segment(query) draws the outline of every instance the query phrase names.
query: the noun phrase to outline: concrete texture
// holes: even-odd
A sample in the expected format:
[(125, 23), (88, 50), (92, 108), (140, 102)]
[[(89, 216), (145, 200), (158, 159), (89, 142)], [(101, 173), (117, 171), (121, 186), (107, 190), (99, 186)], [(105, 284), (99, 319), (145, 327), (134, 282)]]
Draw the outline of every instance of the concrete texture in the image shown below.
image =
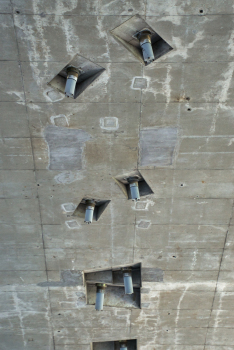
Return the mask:
[[(1, 350), (89, 350), (91, 342), (102, 342), (123, 339), (137, 339), (138, 350), (228, 350), (234, 350), (234, 325), (233, 312), (234, 290), (234, 222), (233, 209), (234, 187), (234, 127), (233, 111), (234, 85), (233, 80), (234, 66), (233, 31), (234, 13), (233, 1), (207, 0), (153, 0), (135, 1), (86, 0), (72, 1), (0, 0), (0, 103), (1, 107), (0, 206), (0, 346)], [(82, 271), (107, 269), (111, 267), (142, 262), (141, 309), (106, 305), (102, 313), (95, 312), (93, 303), (87, 304)], [(135, 15), (139, 14), (174, 49), (146, 68), (127, 50), (112, 37), (110, 31)], [(106, 69), (76, 100), (68, 99), (47, 84), (77, 53)], [(137, 203), (127, 200), (111, 177), (132, 172), (138, 169), (153, 191)], [(70, 215), (83, 198), (91, 195), (95, 198), (112, 200), (99, 220), (88, 226), (81, 219)]]

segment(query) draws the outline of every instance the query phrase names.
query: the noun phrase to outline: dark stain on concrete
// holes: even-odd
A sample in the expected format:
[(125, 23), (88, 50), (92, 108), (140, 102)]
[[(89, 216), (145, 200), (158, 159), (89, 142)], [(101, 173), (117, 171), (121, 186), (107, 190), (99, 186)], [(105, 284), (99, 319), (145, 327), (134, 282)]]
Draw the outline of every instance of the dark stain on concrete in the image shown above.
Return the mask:
[(168, 166), (172, 164), (172, 160), (174, 149), (176, 145), (177, 137), (177, 128), (172, 128), (169, 127), (165, 128), (144, 129), (140, 131), (140, 166)]
[(88, 133), (83, 130), (79, 129), (71, 129), (64, 127), (58, 127), (50, 125), (45, 130), (45, 138), (47, 142), (49, 149), (50, 162), (49, 167), (50, 170), (82, 170), (82, 155), (85, 143), (87, 141), (91, 139), (91, 137)]
[(60, 281), (55, 281), (47, 282), (49, 281), (39, 283), (36, 285), (43, 287), (61, 287), (74, 286), (83, 285), (83, 280), (82, 271), (78, 270), (65, 270), (61, 272), (61, 277)]

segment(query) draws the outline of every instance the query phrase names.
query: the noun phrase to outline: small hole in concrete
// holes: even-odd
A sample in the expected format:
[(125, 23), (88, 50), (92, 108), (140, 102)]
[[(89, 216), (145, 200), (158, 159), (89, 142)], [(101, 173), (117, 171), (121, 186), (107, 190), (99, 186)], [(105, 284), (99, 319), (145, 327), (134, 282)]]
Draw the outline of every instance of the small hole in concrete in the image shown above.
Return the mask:
[(189, 102), (190, 98), (191, 97), (186, 97), (186, 101), (187, 99)]
[(37, 184), (37, 186), (40, 186), (40, 184)]
[(129, 12), (132, 12), (134, 10), (132, 9), (128, 9)]
[(198, 11), (201, 13), (203, 13), (203, 10)]
[(18, 10), (15, 11), (17, 12), (15, 13), (20, 14), (20, 11)]
[(58, 332), (60, 332), (59, 330)]
[(183, 187), (185, 185), (182, 184), (179, 186)]
[(62, 314), (57, 314), (60, 315)]
[(191, 108), (188, 108), (187, 111), (191, 111)]
[(170, 313), (167, 314), (170, 315)]
[(176, 258), (176, 256), (173, 256), (173, 258)]

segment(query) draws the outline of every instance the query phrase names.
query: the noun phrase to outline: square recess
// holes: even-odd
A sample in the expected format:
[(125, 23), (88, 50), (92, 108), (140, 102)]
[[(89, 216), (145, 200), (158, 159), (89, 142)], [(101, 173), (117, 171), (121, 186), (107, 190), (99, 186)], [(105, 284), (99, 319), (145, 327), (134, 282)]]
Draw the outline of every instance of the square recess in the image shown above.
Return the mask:
[(147, 79), (142, 77), (135, 77), (132, 84), (132, 89), (136, 90), (140, 90), (148, 88), (147, 87)]
[[(91, 343), (91, 350), (120, 350), (120, 341), (118, 340), (112, 340), (114, 341), (96, 342)], [(127, 338), (123, 339), (127, 342), (127, 349), (130, 350), (137, 350), (137, 339), (125, 339)], [(120, 335), (120, 340), (121, 338), (121, 333)]]
[(67, 226), (69, 229), (73, 229), (80, 228), (80, 227), (79, 223), (75, 220), (69, 220), (71, 221), (67, 221), (65, 222)]
[(117, 130), (119, 127), (118, 118), (114, 117), (105, 117), (100, 119), (100, 127), (103, 129), (111, 131)]
[(140, 228), (144, 229), (148, 229), (151, 223), (150, 221), (142, 220), (138, 223), (137, 227)]
[[(86, 299), (88, 305), (94, 305), (96, 297), (96, 283), (104, 283), (108, 286), (105, 291), (104, 306), (118, 307), (129, 308), (140, 308), (141, 280), (141, 263), (135, 263), (137, 264), (125, 265), (111, 268), (103, 270), (98, 270), (84, 271), (84, 281), (86, 288)], [(123, 275), (122, 267), (132, 269), (133, 294), (125, 294), (124, 288)]]
[(147, 202), (137, 201), (135, 207), (137, 210), (146, 210), (148, 205), (148, 203)]
[(132, 37), (137, 33), (144, 29), (149, 29), (152, 34), (151, 39), (152, 47), (154, 55), (155, 60), (169, 52), (173, 49), (158, 33), (156, 33), (154, 29), (145, 22), (145, 20), (138, 15), (135, 15), (111, 31), (111, 33), (118, 42), (119, 42), (127, 49), (142, 63), (146, 66), (148, 64), (144, 62), (141, 48), (138, 40)]
[(104, 68), (77, 54), (76, 54), (72, 60), (64, 67), (61, 70), (53, 79), (48, 82), (48, 85), (61, 92), (64, 93), (65, 89), (67, 75), (66, 70), (67, 66), (72, 66), (77, 68), (81, 70), (81, 72), (78, 77), (75, 90), (74, 99), (75, 99), (94, 81), (106, 70)]
[(76, 207), (73, 203), (65, 203), (61, 205), (63, 210), (68, 213), (71, 212), (75, 212), (73, 211), (77, 208)]
[(120, 188), (124, 194), (128, 199), (131, 199), (130, 187), (127, 180), (125, 180), (129, 177), (136, 176), (140, 177), (138, 182), (140, 197), (143, 197), (154, 193), (143, 177), (140, 173), (140, 172), (136, 170), (136, 171), (114, 177), (113, 178), (116, 183)]
[(94, 200), (95, 202), (95, 207), (94, 211), (93, 218), (94, 221), (98, 221), (110, 202), (110, 200), (106, 200), (96, 199), (90, 197), (86, 197), (84, 198), (83, 198), (76, 208), (72, 215), (74, 217), (76, 217), (85, 218), (86, 204), (86, 200)]
[(104, 127), (109, 128), (107, 127), (112, 127), (116, 128), (116, 119), (112, 117), (107, 117), (105, 118), (104, 119)]

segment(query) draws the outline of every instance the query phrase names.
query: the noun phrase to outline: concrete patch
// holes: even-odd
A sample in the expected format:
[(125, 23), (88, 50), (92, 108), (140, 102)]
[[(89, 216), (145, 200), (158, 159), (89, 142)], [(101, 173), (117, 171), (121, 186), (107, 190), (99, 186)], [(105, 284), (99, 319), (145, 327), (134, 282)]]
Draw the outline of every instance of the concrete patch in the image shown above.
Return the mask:
[(172, 160), (174, 149), (176, 145), (177, 137), (177, 128), (172, 128), (169, 127), (165, 128), (144, 129), (140, 131), (140, 166), (168, 166), (172, 164)]
[(163, 270), (158, 268), (142, 268), (142, 281), (145, 282), (163, 282), (163, 278), (164, 274)]
[(83, 175), (81, 172), (77, 172), (65, 171), (55, 176), (54, 179), (58, 184), (70, 184), (76, 181), (83, 179), (84, 176)]
[(134, 207), (133, 205), (132, 209), (137, 210), (143, 210), (148, 211), (149, 209), (150, 204), (152, 207), (155, 203), (153, 201), (149, 200), (145, 201), (140, 201), (134, 202)]
[(60, 115), (52, 116), (50, 117), (51, 123), (56, 126), (64, 127), (69, 126), (69, 124), (66, 116), (62, 114), (58, 114)]
[(61, 272), (61, 281), (67, 283), (67, 284), (71, 283), (75, 283), (77, 285), (83, 285), (83, 278), (82, 271), (78, 270), (65, 270)]
[(66, 221), (65, 223), (68, 228), (71, 229), (76, 229), (81, 227), (79, 223), (75, 220), (69, 220), (71, 221)]
[(131, 87), (132, 89), (137, 90), (146, 89), (147, 87), (147, 79), (142, 77), (134, 77), (132, 81)]
[(118, 118), (114, 117), (105, 117), (100, 119), (100, 127), (105, 130), (108, 130), (113, 131), (118, 129), (119, 127)]
[(141, 220), (138, 224), (137, 226), (138, 228), (147, 229), (150, 227), (151, 223), (151, 221)]
[(74, 212), (75, 208), (76, 210), (76, 205), (73, 203), (65, 203), (61, 205), (61, 206), (63, 210), (63, 211), (68, 212)]
[(37, 285), (41, 287), (59, 287), (78, 286), (82, 286), (83, 284), (83, 278), (82, 271), (78, 270), (65, 270), (61, 272), (61, 277), (60, 281), (55, 281), (47, 282), (49, 281), (38, 283)]
[(48, 144), (49, 150), (50, 161), (49, 168), (51, 170), (82, 170), (82, 155), (84, 147), (85, 142), (91, 139), (90, 135), (84, 131), (79, 129), (69, 129), (62, 127), (58, 127), (50, 125), (45, 130), (45, 138)]
[(46, 98), (53, 102), (58, 101), (64, 99), (65, 95), (64, 95), (58, 91), (52, 90), (48, 91), (47, 90), (45, 97), (46, 95)]
[(146, 210), (148, 205), (148, 203), (147, 202), (143, 202), (139, 201), (140, 202), (136, 202), (135, 205), (135, 209), (138, 210)]

